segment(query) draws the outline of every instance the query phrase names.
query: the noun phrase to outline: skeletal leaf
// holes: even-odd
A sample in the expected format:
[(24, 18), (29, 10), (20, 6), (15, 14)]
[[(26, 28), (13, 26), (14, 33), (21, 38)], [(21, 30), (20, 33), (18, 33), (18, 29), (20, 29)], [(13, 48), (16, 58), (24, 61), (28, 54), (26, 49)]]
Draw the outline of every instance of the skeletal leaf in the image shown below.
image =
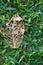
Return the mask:
[(15, 15), (13, 15), (13, 16), (7, 24), (6, 24), (8, 28), (12, 30), (12, 36), (11, 34), (13, 44), (13, 48), (18, 48), (21, 44), (23, 39), (24, 31), (24, 23), (22, 18), (17, 14)]

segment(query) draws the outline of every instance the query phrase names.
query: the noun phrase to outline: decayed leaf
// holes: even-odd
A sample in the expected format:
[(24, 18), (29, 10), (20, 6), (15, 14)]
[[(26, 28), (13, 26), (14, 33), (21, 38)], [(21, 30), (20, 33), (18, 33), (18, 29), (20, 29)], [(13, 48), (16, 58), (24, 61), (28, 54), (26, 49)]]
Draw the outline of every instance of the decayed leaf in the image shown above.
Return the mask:
[(13, 48), (18, 48), (22, 42), (23, 37), (24, 33), (24, 24), (22, 18), (17, 14), (13, 16), (10, 21), (6, 24), (8, 28), (12, 30), (12, 36)]

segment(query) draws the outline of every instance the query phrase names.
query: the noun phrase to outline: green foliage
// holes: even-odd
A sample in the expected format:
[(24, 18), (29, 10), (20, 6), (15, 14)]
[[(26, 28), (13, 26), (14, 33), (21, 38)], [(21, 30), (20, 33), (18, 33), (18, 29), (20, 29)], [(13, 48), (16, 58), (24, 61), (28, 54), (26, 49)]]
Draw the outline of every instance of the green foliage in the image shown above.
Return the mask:
[(24, 37), (21, 48), (15, 49), (10, 48), (9, 45), (9, 44), (4, 37), (3, 33), (0, 29), (0, 65), (43, 65), (43, 0), (0, 0), (0, 27), (6, 24), (11, 17), (15, 14), (17, 13), (23, 18), (25, 25), (25, 30)]

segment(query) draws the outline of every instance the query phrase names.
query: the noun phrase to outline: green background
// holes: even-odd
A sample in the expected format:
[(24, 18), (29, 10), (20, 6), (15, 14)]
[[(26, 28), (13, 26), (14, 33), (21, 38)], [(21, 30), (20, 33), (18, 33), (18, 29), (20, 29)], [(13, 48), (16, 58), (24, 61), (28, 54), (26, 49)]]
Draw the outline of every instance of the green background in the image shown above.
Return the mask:
[(1, 27), (6, 24), (11, 17), (15, 14), (18, 13), (23, 19), (25, 25), (25, 29), (24, 38), (22, 44), (22, 46), (21, 47), (17, 49), (13, 49), (9, 47), (9, 44), (6, 40), (3, 35), (3, 33), (0, 29), (0, 65), (43, 65), (43, 0), (0, 0), (0, 27)]

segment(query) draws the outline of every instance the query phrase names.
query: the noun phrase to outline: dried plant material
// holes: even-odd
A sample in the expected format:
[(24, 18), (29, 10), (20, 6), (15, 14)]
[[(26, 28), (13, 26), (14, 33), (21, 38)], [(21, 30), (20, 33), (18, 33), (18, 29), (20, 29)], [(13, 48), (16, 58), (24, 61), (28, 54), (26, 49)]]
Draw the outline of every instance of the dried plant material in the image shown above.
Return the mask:
[(13, 48), (18, 48), (21, 44), (23, 39), (24, 31), (24, 23), (22, 18), (17, 14), (15, 15), (11, 18), (11, 19), (6, 25), (8, 28), (12, 30), (11, 34), (12, 32), (12, 36)]
[(13, 20), (17, 21), (21, 21), (22, 19), (20, 16), (19, 17), (15, 17)]

